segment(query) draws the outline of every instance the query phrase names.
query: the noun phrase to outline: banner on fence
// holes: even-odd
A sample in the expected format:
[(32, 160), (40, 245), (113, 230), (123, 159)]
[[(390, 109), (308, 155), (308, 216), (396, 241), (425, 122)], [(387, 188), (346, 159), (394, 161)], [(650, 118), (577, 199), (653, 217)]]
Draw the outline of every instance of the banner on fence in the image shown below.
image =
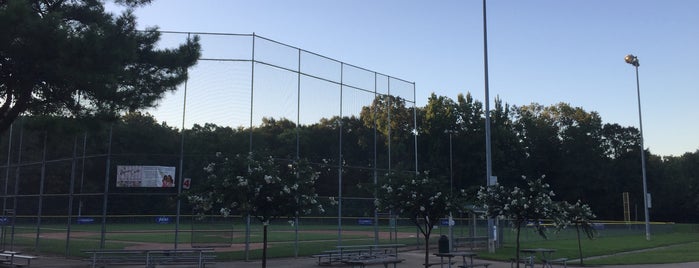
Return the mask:
[(163, 187), (168, 188), (175, 187), (175, 167), (165, 166), (126, 166), (118, 165), (117, 170), (116, 187)]

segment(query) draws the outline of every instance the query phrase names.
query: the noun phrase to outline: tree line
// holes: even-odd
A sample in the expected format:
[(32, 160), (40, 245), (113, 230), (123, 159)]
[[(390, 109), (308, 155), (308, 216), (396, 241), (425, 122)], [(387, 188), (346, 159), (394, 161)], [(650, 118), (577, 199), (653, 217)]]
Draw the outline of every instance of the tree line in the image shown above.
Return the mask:
[[(401, 98), (380, 95), (357, 116), (324, 118), (315, 123), (299, 125), (285, 118), (264, 118), (261, 125), (252, 128), (220, 126), (208, 123), (185, 129), (183, 140), (181, 130), (144, 113), (131, 112), (108, 124), (60, 117), (26, 117), (22, 123), (24, 142), (21, 149), (23, 161), (42, 159), (43, 132), (46, 136), (49, 158), (69, 158), (74, 150), (72, 141), (90, 131), (86, 152), (103, 155), (107, 152), (108, 126), (113, 128), (112, 164), (170, 165), (179, 167), (179, 154), (183, 153), (183, 177), (206, 178), (204, 168), (214, 160), (217, 151), (228, 155), (247, 154), (251, 147), (258, 155), (267, 155), (280, 159), (294, 159), (298, 156), (307, 159), (320, 171), (315, 192), (322, 196), (338, 196), (339, 177), (342, 173), (342, 196), (347, 197), (374, 197), (374, 178), (392, 170), (414, 170), (414, 136), (417, 132), (418, 171), (428, 171), (432, 179), (456, 189), (470, 189), (474, 196), (477, 189), (485, 184), (485, 138), (483, 105), (469, 94), (459, 95), (456, 100), (432, 94), (424, 107), (407, 107)], [(631, 197), (631, 220), (643, 220), (639, 133), (637, 129), (612, 123), (603, 123), (600, 115), (565, 103), (547, 106), (534, 103), (520, 106), (508, 104), (497, 98), (491, 114), (493, 172), (501, 185), (517, 186), (522, 176), (551, 178), (548, 182), (561, 200), (581, 200), (591, 206), (600, 219), (623, 220), (622, 192), (629, 192)], [(689, 222), (699, 220), (699, 150), (679, 156), (657, 156), (646, 150), (648, 187), (652, 197), (651, 220)], [(91, 191), (100, 193), (104, 176), (104, 161), (89, 161), (85, 171), (90, 178), (99, 178), (83, 186)], [(48, 187), (60, 187), (47, 192), (66, 192), (68, 172), (51, 172)], [(22, 187), (37, 187), (39, 172), (24, 172)], [(142, 189), (112, 189), (113, 192), (148, 192)], [(6, 152), (9, 138), (7, 131), (3, 137), (2, 149)], [(124, 202), (132, 209), (147, 202)], [(417, 122), (417, 131), (413, 130), (413, 111)], [(14, 131), (14, 143), (18, 140), (19, 131)], [(340, 133), (342, 137), (342, 146), (338, 146)], [(353, 210), (342, 208), (349, 213)]]

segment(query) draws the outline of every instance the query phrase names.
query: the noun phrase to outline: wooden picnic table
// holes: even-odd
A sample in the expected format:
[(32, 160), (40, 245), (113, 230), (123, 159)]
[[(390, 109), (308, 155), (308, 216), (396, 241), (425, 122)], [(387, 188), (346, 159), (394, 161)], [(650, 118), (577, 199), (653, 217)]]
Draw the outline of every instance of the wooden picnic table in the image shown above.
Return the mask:
[(30, 266), (32, 260), (37, 258), (36, 256), (24, 255), (19, 252), (15, 251), (4, 251), (0, 252), (0, 257), (2, 257), (2, 259), (0, 259), (0, 263), (4, 264), (8, 264), (12, 266), (25, 266), (15, 263), (16, 258), (17, 259), (22, 259), (26, 260), (26, 266)]
[(346, 245), (336, 246), (336, 250), (327, 250), (320, 254), (312, 255), (318, 258), (318, 265), (331, 265), (336, 262), (348, 263), (349, 261), (353, 261), (371, 259), (376, 259), (390, 257), (397, 258), (398, 247), (406, 246), (403, 244), (369, 244), (365, 245)]
[(340, 252), (340, 257), (342, 257), (343, 253), (349, 251), (356, 253), (360, 255), (367, 255), (370, 257), (374, 257), (378, 255), (383, 250), (383, 255), (387, 255), (392, 253), (397, 255), (398, 248), (404, 246), (404, 244), (369, 244), (367, 245), (348, 245), (336, 246), (336, 249)]
[[(462, 256), (462, 262), (464, 267), (468, 264), (473, 264), (473, 257), (477, 255), (476, 253), (472, 252), (461, 251), (459, 252), (435, 253), (434, 255), (440, 257), (440, 261), (441, 265), (442, 268), (444, 267), (444, 263), (443, 258), (446, 257), (448, 258), (448, 267), (451, 268), (452, 262), (452, 258)], [(467, 264), (466, 257), (469, 257), (470, 260)]]
[[(528, 255), (527, 259), (529, 260), (529, 266), (532, 267), (534, 266), (533, 261), (535, 257), (537, 254), (541, 254), (542, 260), (542, 267), (547, 267), (552, 268), (551, 263), (548, 261), (552, 259), (551, 256), (556, 250), (557, 249), (545, 248), (529, 248), (527, 249), (520, 249), (520, 252), (524, 253)], [(525, 264), (526, 268), (527, 264)]]

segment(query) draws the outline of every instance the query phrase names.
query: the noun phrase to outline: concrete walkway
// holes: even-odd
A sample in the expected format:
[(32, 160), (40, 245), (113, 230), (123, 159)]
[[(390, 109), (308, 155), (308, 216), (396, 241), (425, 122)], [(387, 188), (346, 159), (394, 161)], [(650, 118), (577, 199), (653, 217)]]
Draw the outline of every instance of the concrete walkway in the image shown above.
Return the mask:
[[(30, 267), (65, 268), (71, 267), (80, 268), (84, 268), (91, 267), (89, 263), (83, 260), (67, 259), (63, 257), (41, 256), (32, 262)], [(301, 257), (299, 258), (293, 258), (271, 259), (267, 261), (267, 267), (304, 268), (309, 268), (328, 267), (316, 265), (317, 258)], [(401, 268), (423, 268), (424, 251), (410, 251), (398, 253), (400, 257), (406, 261), (397, 265)], [(626, 265), (604, 266), (585, 266), (588, 267), (627, 268), (649, 268), (653, 267), (664, 268), (692, 268), (699, 267), (699, 262), (693, 262), (689, 263), (665, 264), (639, 265)], [(255, 261), (241, 261), (221, 262), (206, 267), (214, 267), (221, 268), (225, 267), (244, 268), (257, 268), (261, 267), (261, 261), (257, 260)], [(490, 268), (510, 268), (510, 263), (490, 261), (488, 260), (478, 260), (478, 262), (484, 262), (491, 263)], [(133, 267), (140, 267), (136, 265), (127, 266), (123, 265), (109, 266), (110, 267), (120, 268)], [(195, 267), (197, 266), (179, 265), (177, 266), (161, 266), (164, 267), (172, 267), (176, 268)], [(439, 258), (435, 256), (430, 256), (430, 262), (439, 262)], [(335, 265), (329, 267), (351, 267), (346, 265)], [(434, 268), (441, 268), (438, 266), (431, 266)], [(371, 267), (382, 267), (380, 265)], [(456, 268), (457, 265), (451, 266)], [(573, 264), (568, 266), (574, 267)]]

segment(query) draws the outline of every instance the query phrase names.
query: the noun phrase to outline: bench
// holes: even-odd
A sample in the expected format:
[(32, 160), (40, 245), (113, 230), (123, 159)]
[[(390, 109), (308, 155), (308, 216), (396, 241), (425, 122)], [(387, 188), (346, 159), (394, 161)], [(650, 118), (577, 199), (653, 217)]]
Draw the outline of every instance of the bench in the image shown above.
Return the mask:
[(357, 267), (357, 266), (362, 268), (366, 266), (382, 264), (385, 268), (388, 268), (389, 264), (393, 264), (394, 268), (396, 267), (397, 263), (400, 263), (404, 261), (404, 259), (400, 259), (395, 257), (388, 257), (384, 258), (377, 258), (357, 259), (353, 259), (345, 261), (343, 262), (349, 265), (352, 265), (352, 267)]
[(177, 250), (173, 249), (171, 250), (97, 250), (85, 251), (83, 252), (92, 256), (88, 259), (93, 267), (102, 266), (109, 264), (136, 265), (145, 265), (145, 267), (154, 267), (157, 265), (180, 265), (185, 264), (196, 265), (201, 268), (208, 264), (213, 264), (216, 257), (213, 253), (213, 249), (195, 249)]
[(558, 258), (556, 259), (544, 260), (544, 262), (546, 265), (547, 263), (550, 268), (551, 264), (563, 264), (563, 266), (567, 268), (567, 261), (570, 259), (566, 258)]
[(35, 256), (25, 255), (19, 254), (16, 252), (9, 251), (5, 251), (1, 253), (0, 252), (0, 257), (4, 257), (4, 259), (0, 261), (2, 263), (17, 267), (18, 266), (25, 266), (22, 264), (15, 263), (15, 259), (22, 259), (26, 260), (26, 267), (30, 266), (32, 260), (38, 258)]

